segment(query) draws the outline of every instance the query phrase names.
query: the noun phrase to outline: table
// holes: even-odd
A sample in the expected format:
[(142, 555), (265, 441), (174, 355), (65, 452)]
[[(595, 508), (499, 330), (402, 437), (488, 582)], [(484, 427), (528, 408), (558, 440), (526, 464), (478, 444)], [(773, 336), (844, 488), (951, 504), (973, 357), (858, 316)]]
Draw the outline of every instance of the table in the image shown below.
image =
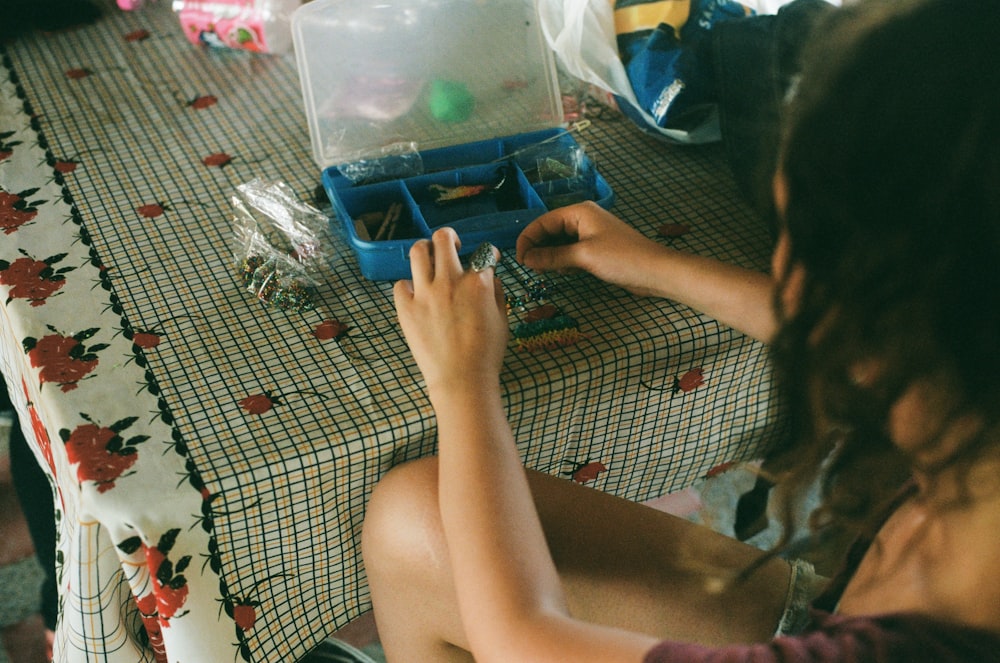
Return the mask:
[[(3, 47), (0, 71), (0, 363), (21, 419), (56, 494), (61, 615), (56, 646), (57, 661), (293, 661), (371, 606), (358, 545), (366, 500), (378, 478), (395, 464), (435, 452), (435, 424), (416, 368), (401, 336), (391, 303), (391, 283), (363, 280), (350, 253), (328, 268), (313, 311), (287, 311), (265, 306), (240, 286), (235, 266), (231, 197), (236, 187), (255, 178), (284, 181), (301, 198), (310, 200), (320, 173), (312, 161), (294, 58), (195, 47), (185, 40), (167, 1), (126, 14), (108, 3), (105, 17), (94, 25), (65, 33), (30, 36)], [(640, 501), (687, 485), (720, 463), (754, 457), (781, 424), (763, 346), (677, 303), (634, 297), (585, 275), (546, 277), (546, 299), (511, 312), (512, 329), (542, 303), (552, 304), (575, 322), (559, 346), (517, 349), (513, 338), (501, 379), (510, 416), (526, 465)], [(606, 114), (577, 136), (617, 194), (615, 212), (661, 242), (759, 270), (767, 267), (771, 237), (741, 200), (727, 172), (721, 146), (677, 147), (644, 136), (625, 120)], [(507, 258), (498, 272), (509, 292), (530, 300), (536, 278)]]

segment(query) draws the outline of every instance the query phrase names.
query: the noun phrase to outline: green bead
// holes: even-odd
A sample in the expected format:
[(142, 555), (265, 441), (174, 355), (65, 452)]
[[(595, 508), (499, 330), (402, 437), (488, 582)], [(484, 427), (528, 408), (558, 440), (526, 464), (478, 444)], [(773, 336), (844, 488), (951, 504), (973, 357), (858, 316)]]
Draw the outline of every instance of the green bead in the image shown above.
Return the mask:
[(428, 103), (431, 114), (438, 121), (449, 123), (456, 123), (464, 121), (469, 118), (475, 108), (475, 100), (465, 84), (460, 82), (441, 79), (435, 79), (431, 84)]

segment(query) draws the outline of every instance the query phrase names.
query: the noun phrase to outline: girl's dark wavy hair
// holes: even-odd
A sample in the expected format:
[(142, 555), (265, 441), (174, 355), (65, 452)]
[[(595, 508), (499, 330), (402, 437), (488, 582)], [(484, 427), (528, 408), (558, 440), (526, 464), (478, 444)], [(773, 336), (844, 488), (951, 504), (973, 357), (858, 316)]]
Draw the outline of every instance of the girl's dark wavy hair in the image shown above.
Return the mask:
[[(812, 518), (817, 530), (865, 527), (907, 478), (909, 462), (886, 435), (890, 407), (914, 381), (931, 380), (946, 394), (945, 418), (974, 413), (984, 419), (979, 433), (939, 465), (971, 465), (985, 445), (997, 445), (997, 415), (1000, 411), (1000, 64), (1000, 4), (982, 0), (865, 1), (833, 12), (819, 25), (803, 54), (802, 73), (788, 105), (780, 162), (789, 198), (781, 222), (790, 242), (790, 265), (802, 265), (805, 275), (799, 303), (793, 312), (778, 312), (783, 321), (772, 348), (775, 365), (789, 403), (792, 434), (776, 465), (788, 505), (816, 477), (812, 469), (823, 463), (822, 505)], [(875, 366), (866, 381), (857, 374)]]

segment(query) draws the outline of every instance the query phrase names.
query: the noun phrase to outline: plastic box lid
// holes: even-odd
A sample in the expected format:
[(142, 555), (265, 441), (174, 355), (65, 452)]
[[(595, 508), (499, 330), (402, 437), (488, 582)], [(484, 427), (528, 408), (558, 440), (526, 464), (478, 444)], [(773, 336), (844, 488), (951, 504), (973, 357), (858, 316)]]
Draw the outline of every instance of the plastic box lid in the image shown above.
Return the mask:
[(292, 15), (292, 34), (314, 159), (321, 168), (377, 157), (407, 144), (420, 151), (563, 125), (562, 108), (554, 59), (544, 39), (532, 0), (314, 0), (299, 7)]

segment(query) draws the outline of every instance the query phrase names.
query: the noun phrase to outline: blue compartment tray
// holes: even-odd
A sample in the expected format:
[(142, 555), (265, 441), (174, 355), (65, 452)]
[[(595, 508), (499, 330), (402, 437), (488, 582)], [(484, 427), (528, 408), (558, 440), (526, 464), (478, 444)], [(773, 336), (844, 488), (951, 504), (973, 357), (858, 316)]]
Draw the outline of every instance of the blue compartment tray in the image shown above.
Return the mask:
[(370, 280), (392, 280), (411, 277), (408, 252), (416, 240), (429, 237), (438, 227), (452, 226), (461, 238), (463, 256), (487, 240), (502, 250), (513, 247), (523, 227), (548, 210), (589, 199), (607, 208), (613, 204), (614, 194), (567, 129), (557, 128), (429, 150), (419, 153), (422, 174), (378, 181), (354, 181), (343, 174), (344, 167), (330, 166), (322, 172), (322, 183), (337, 215), (332, 223), (341, 225), (358, 259), (361, 273)]

